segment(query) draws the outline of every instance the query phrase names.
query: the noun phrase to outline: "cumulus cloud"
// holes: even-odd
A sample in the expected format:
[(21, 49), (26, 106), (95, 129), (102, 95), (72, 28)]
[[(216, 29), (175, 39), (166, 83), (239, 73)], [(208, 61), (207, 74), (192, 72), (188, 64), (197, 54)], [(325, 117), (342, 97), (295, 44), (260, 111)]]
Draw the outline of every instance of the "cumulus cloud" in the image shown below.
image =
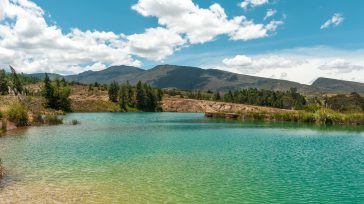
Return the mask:
[(254, 58), (244, 55), (236, 55), (235, 57), (231, 58), (226, 58), (222, 61), (226, 69), (232, 69), (236, 71), (245, 72), (245, 73), (254, 74), (266, 69), (289, 68), (296, 66), (305, 62), (302, 60), (298, 60), (290, 59), (276, 55), (271, 55), (258, 57), (254, 57)]
[(335, 13), (332, 17), (332, 18), (328, 20), (319, 28), (324, 29), (331, 27), (335, 27), (343, 23), (344, 19), (343, 14), (337, 13)]
[(244, 1), (240, 3), (240, 5), (243, 9), (247, 9), (249, 7), (254, 7), (263, 5), (269, 3), (269, 1), (267, 0), (244, 0)]
[(220, 60), (220, 63), (204, 65), (207, 68), (215, 68), (241, 74), (247, 74), (262, 77), (279, 78), (299, 82), (305, 84), (310, 84), (311, 82), (319, 77), (326, 77), (345, 80), (354, 80), (360, 82), (364, 82), (364, 60), (362, 57), (364, 54), (364, 49), (352, 50), (344, 50), (321, 46), (315, 47), (305, 47), (272, 51), (268, 54), (252, 55), (237, 55)]
[(234, 40), (241, 40), (245, 41), (254, 39), (263, 38), (268, 36), (278, 28), (278, 26), (283, 24), (283, 21), (272, 21), (268, 24), (264, 25), (265, 24), (255, 24), (253, 21), (243, 20), (242, 26), (241, 26), (236, 30), (234, 32), (230, 33), (231, 38)]
[(74, 28), (70, 33), (64, 34), (61, 29), (55, 25), (48, 25), (44, 17), (44, 11), (31, 1), (25, 0), (17, 0), (11, 1), (5, 0), (4, 14), (3, 23), (0, 24), (0, 62), (2, 67), (10, 63), (20, 71), (25, 72), (36, 72), (45, 71), (50, 72), (71, 73), (84, 71), (90, 68), (95, 69), (105, 67), (99, 65), (123, 64), (140, 66), (140, 62), (132, 58), (128, 51), (126, 40), (124, 34), (115, 34), (111, 32), (87, 31), (82, 31)]
[(111, 65), (121, 64), (135, 66), (141, 66), (142, 62), (134, 58), (139, 57), (151, 60), (160, 61), (171, 55), (177, 50), (192, 44), (206, 43), (213, 40), (220, 35), (228, 35), (233, 40), (248, 40), (267, 37), (277, 29), (283, 22), (279, 21), (272, 21), (266, 24), (257, 24), (243, 16), (229, 18), (222, 7), (216, 3), (207, 8), (201, 8), (190, 0), (139, 0), (132, 8), (143, 16), (150, 17), (156, 17), (160, 26), (155, 28), (147, 28), (144, 33), (129, 35), (93, 30), (82, 30), (75, 28), (68, 32), (64, 32), (60, 27), (45, 20), (45, 13), (41, 7), (29, 0), (0, 0), (0, 68), (11, 64), (20, 71), (29, 73), (34, 72), (40, 72), (77, 73), (88, 70), (99, 70)]
[(349, 73), (356, 70), (364, 70), (364, 66), (359, 65), (355, 65), (348, 61), (344, 59), (334, 59), (329, 61), (328, 61), (323, 64), (319, 67), (319, 69), (324, 70), (333, 70), (337, 72), (338, 73)]
[(7, 7), (8, 1), (9, 0), (0, 0), (0, 22), (2, 20), (4, 16), (5, 8)]
[(131, 53), (151, 60), (163, 60), (167, 56), (172, 55), (175, 49), (185, 44), (186, 40), (176, 33), (170, 30), (163, 28), (159, 27), (157, 28), (152, 28), (148, 29), (142, 34), (135, 34), (127, 37), (128, 41), (128, 47)]
[(208, 9), (201, 8), (190, 0), (140, 0), (131, 8), (133, 9), (142, 15), (148, 17), (156, 17), (159, 24), (174, 32), (185, 35), (189, 42), (189, 43), (194, 44), (203, 43), (214, 40), (217, 36), (225, 34), (230, 36), (234, 40), (247, 40), (267, 37), (269, 33), (275, 31), (282, 22), (274, 21), (266, 25), (262, 24), (257, 24), (243, 16), (237, 16), (229, 19), (223, 8), (218, 3), (212, 4)]
[(266, 20), (271, 17), (275, 15), (277, 12), (277, 10), (273, 9), (268, 9), (264, 18), (264, 20)]

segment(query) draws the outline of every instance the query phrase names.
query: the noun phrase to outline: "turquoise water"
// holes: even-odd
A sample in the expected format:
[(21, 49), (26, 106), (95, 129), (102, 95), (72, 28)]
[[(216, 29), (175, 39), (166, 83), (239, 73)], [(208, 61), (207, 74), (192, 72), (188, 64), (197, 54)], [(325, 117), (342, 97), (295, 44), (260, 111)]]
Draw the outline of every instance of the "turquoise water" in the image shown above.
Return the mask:
[(47, 127), (33, 127), (13, 132), (0, 139), (0, 155), (9, 173), (0, 186), (0, 203), (309, 203), (364, 203), (364, 133), (360, 129), (332, 128), (279, 124), (249, 123), (204, 119), (202, 114), (168, 113), (94, 113), (90, 114), (69, 114), (64, 120), (78, 119), (82, 123), (77, 126), (66, 125)]

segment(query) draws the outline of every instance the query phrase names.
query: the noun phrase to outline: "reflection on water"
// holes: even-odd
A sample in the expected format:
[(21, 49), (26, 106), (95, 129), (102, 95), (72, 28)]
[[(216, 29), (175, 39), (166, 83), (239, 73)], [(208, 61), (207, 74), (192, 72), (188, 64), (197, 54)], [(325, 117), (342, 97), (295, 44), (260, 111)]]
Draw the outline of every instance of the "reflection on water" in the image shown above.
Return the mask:
[(364, 139), (362, 129), (358, 127), (344, 128), (336, 126), (326, 127), (300, 124), (229, 121), (210, 119), (204, 119), (202, 114), (160, 113), (99, 113), (95, 114), (69, 114), (65, 120), (79, 119), (82, 125), (76, 126), (67, 125), (47, 127), (35, 127), (19, 130), (0, 139), (0, 155), (10, 174), (2, 182), (0, 190), (0, 203), (160, 203), (164, 202), (177, 203), (305, 203), (309, 202), (326, 203), (363, 203), (364, 197)]

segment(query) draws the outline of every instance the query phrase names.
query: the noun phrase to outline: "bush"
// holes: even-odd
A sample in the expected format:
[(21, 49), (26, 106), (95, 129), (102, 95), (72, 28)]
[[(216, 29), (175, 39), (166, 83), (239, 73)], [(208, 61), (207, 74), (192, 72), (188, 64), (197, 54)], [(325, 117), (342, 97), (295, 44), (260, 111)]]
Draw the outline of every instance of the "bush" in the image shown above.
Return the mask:
[(1, 126), (0, 133), (6, 132), (7, 130), (7, 124), (6, 120), (1, 120)]
[(63, 124), (63, 119), (55, 115), (48, 115), (44, 117), (44, 123), (48, 125), (56, 125)]
[(7, 114), (9, 121), (10, 121), (16, 124), (16, 126), (27, 126), (28, 124), (28, 112), (25, 106), (21, 103), (17, 102), (18, 103), (14, 103), (9, 109), (7, 113)]
[(32, 123), (35, 125), (40, 125), (44, 124), (44, 120), (42, 115), (40, 114), (34, 114)]
[(72, 126), (73, 125), (77, 125), (81, 123), (77, 120), (75, 119), (71, 121)]

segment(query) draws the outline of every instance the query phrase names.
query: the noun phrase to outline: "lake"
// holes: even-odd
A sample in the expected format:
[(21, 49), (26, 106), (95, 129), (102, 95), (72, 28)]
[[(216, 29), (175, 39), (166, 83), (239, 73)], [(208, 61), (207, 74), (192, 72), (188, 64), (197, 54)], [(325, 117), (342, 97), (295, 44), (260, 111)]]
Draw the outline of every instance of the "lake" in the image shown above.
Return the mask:
[(75, 126), (70, 125), (34, 127), (15, 131), (0, 139), (0, 155), (7, 169), (8, 174), (0, 185), (0, 203), (192, 203), (364, 203), (364, 132), (359, 128), (324, 127), (294, 125), (287, 123), (270, 124), (255, 122), (244, 122), (204, 119), (203, 114), (179, 113), (86, 113), (65, 115), (65, 122), (77, 118), (82, 124)]

